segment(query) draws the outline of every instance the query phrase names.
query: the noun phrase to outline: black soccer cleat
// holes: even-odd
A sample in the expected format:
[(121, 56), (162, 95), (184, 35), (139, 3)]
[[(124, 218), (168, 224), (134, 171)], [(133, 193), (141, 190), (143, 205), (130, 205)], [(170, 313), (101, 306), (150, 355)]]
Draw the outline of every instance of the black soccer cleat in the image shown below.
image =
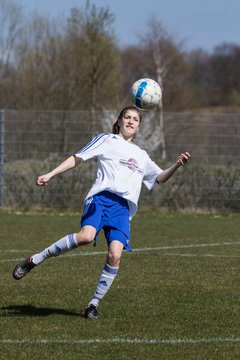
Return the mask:
[(13, 277), (15, 280), (19, 280), (32, 270), (36, 265), (32, 262), (31, 257), (29, 257), (26, 259), (21, 263), (17, 265), (16, 266), (13, 271)]
[(91, 304), (85, 309), (85, 318), (88, 319), (97, 319), (99, 315), (98, 310), (97, 312), (97, 307)]

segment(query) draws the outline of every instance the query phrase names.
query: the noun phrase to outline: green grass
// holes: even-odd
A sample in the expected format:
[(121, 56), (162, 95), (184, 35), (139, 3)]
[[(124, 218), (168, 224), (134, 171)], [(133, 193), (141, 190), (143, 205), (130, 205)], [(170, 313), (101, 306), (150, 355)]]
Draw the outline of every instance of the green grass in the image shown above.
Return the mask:
[(92, 253), (106, 251), (105, 240), (101, 236), (96, 249), (91, 246), (81, 248), (45, 262), (20, 281), (12, 280), (12, 269), (18, 261), (50, 244), (67, 233), (77, 231), (81, 214), (66, 212), (31, 213), (2, 210), (0, 214), (0, 264), (1, 268), (0, 345), (0, 359), (7, 359), (114, 359), (136, 359), (140, 360), (159, 359), (185, 360), (190, 359), (240, 359), (240, 274), (239, 270), (240, 248), (239, 230), (240, 214), (192, 214), (176, 212), (140, 212), (132, 222), (132, 235), (131, 244), (134, 249), (140, 249), (132, 253), (124, 253), (119, 273), (112, 287), (100, 306), (100, 318), (96, 321), (85, 320), (82, 314), (85, 306), (93, 293), (99, 274), (104, 264), (106, 255)]

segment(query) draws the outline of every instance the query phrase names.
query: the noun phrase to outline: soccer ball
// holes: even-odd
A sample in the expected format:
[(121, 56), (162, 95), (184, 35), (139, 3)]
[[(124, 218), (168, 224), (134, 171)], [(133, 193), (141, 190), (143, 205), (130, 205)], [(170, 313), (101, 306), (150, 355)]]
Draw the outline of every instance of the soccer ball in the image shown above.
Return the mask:
[(135, 106), (140, 109), (145, 110), (152, 109), (158, 105), (159, 104), (162, 97), (162, 91), (158, 83), (152, 79), (148, 78), (142, 78), (144, 79), (140, 79), (133, 83), (131, 87), (130, 92), (132, 98)]

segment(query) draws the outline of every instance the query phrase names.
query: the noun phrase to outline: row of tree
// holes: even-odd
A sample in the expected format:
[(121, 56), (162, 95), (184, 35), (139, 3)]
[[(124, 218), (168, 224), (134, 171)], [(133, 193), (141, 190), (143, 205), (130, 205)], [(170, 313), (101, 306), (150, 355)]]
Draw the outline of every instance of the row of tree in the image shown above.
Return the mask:
[(135, 46), (120, 47), (114, 32), (114, 17), (109, 8), (99, 7), (87, 0), (83, 8), (73, 8), (66, 18), (52, 19), (36, 14), (29, 19), (24, 18), (23, 10), (15, 0), (0, 0), (0, 108), (29, 109), (92, 110), (126, 105), (130, 104), (129, 88), (136, 79), (143, 77), (152, 77), (159, 82), (163, 90), (164, 109), (168, 111), (178, 111), (214, 107), (234, 108), (240, 106), (240, 44), (219, 44), (211, 54), (200, 49), (189, 52), (184, 49), (184, 43), (178, 40), (155, 18), (150, 20), (145, 33), (139, 35), (139, 41)]

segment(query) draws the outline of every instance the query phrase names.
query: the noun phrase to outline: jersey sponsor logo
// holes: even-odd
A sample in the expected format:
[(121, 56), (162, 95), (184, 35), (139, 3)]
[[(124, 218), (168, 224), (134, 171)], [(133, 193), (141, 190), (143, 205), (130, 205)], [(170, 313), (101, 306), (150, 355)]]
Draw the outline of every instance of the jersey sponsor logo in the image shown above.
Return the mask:
[(132, 158), (131, 158), (127, 160), (121, 159), (120, 158), (119, 163), (123, 166), (124, 166), (128, 167), (131, 171), (135, 172), (136, 171), (140, 173), (141, 174), (143, 173), (143, 169), (140, 168), (136, 159)]

